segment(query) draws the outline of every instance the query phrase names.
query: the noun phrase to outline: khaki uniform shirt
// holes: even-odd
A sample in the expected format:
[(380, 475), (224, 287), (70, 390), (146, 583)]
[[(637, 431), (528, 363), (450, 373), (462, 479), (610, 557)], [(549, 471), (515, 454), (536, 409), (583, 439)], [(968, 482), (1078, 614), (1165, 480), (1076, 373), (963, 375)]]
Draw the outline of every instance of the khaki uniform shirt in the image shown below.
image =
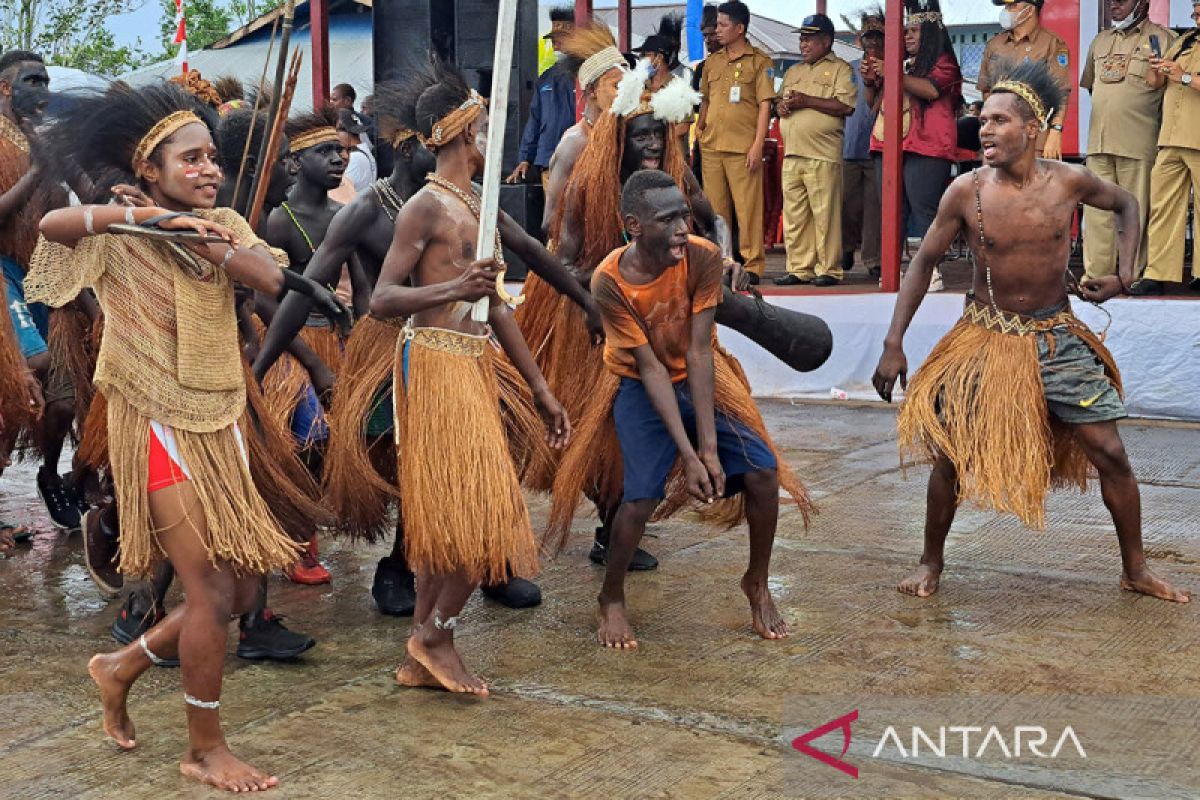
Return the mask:
[[(1168, 80), (1163, 98), (1163, 118), (1158, 143), (1159, 147), (1174, 146), (1200, 150), (1200, 76), (1196, 76), (1192, 85), (1186, 86)], [(1194, 74), (1200, 72), (1200, 35), (1189, 33), (1177, 40), (1170, 49), (1164, 53), (1163, 57), (1180, 62), (1184, 71)]]
[[(1002, 77), (999, 73), (1004, 62), (1015, 64), (1026, 60), (1046, 63), (1056, 80), (1065, 88), (1074, 85), (1074, 78), (1069, 67), (1069, 53), (1066, 43), (1057, 35), (1043, 27), (1037, 26), (1028, 37), (1017, 39), (1012, 31), (1004, 31), (987, 41), (976, 86), (985, 94), (991, 91), (992, 85)], [(1067, 102), (1063, 101), (1063, 107), (1055, 110), (1051, 123), (1061, 125), (1065, 119)]]
[[(780, 124), (785, 147), (785, 156), (799, 156), (840, 163), (842, 158), (845, 118), (832, 116), (816, 109), (806, 108), (792, 112), (788, 117), (781, 117)], [(821, 98), (834, 99), (853, 109), (857, 102), (857, 91), (849, 63), (835, 56), (831, 52), (814, 64), (799, 63), (792, 66), (785, 74), (779, 93), (781, 98), (794, 91)]]
[(1152, 89), (1147, 82), (1150, 58), (1153, 54), (1150, 43), (1150, 36), (1157, 36), (1161, 53), (1166, 53), (1176, 37), (1172, 32), (1148, 20), (1124, 31), (1106, 30), (1099, 33), (1092, 42), (1079, 84), (1091, 93), (1092, 105), (1087, 146), (1087, 154), (1105, 154), (1150, 161), (1155, 158), (1162, 108), (1163, 89)]
[[(756, 137), (760, 104), (775, 98), (774, 83), (768, 72), (772, 64), (770, 57), (757, 48), (748, 45), (740, 57), (732, 60), (725, 49), (707, 57), (701, 83), (701, 92), (708, 105), (705, 130), (700, 134), (701, 150), (730, 153), (746, 153)], [(734, 86), (738, 86), (738, 103), (730, 103), (731, 91)]]

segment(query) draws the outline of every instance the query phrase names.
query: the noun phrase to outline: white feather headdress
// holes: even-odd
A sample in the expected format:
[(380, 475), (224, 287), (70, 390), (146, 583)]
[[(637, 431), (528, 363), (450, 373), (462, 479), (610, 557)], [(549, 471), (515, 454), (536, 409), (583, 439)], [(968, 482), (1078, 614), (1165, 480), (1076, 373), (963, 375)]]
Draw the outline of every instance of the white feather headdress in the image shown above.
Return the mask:
[(650, 105), (655, 118), (671, 124), (683, 122), (689, 119), (702, 99), (702, 95), (693, 89), (688, 81), (679, 77), (675, 77), (665, 86), (653, 94), (650, 100)]
[(615, 98), (610, 109), (611, 113), (617, 116), (626, 116), (638, 109), (642, 101), (642, 95), (651, 74), (651, 65), (649, 59), (640, 59), (634, 68), (625, 74), (619, 82)]

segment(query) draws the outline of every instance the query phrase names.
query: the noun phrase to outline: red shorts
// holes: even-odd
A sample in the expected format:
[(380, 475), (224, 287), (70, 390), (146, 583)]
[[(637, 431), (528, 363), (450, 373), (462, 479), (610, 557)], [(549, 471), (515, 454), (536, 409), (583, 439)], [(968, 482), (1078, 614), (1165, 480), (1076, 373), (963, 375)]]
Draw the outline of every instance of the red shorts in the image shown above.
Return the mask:
[(149, 442), (147, 492), (151, 493), (190, 480), (182, 464), (182, 458), (178, 453), (170, 428), (151, 422)]
[[(187, 465), (179, 451), (172, 428), (152, 420), (149, 424), (150, 430), (148, 450), (147, 491), (151, 493), (191, 480), (191, 476)], [(244, 463), (248, 464), (248, 456), (239, 425), (233, 424), (233, 431)]]

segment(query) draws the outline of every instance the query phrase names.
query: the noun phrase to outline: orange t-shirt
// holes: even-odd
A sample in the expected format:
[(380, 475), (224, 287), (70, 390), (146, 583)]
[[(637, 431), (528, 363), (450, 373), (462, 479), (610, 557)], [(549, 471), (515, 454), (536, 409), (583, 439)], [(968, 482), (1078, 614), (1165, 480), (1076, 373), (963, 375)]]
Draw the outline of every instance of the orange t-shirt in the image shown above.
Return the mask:
[(690, 236), (684, 258), (651, 282), (638, 285), (627, 282), (619, 273), (619, 262), (627, 247), (619, 248), (608, 255), (594, 271), (591, 287), (602, 317), (606, 337), (604, 360), (609, 370), (620, 376), (641, 379), (633, 350), (648, 343), (659, 360), (668, 370), (672, 384), (687, 378), (686, 357), (691, 338), (690, 324), (692, 315), (717, 306), (722, 297), (723, 261), (717, 246), (697, 236)]

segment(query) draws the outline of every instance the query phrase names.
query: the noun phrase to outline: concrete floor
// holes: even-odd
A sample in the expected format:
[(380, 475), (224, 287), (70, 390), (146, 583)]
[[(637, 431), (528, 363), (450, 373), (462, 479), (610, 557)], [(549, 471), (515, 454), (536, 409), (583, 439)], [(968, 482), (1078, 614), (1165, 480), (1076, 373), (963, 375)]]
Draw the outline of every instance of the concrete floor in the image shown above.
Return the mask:
[[(375, 562), (387, 549), (324, 544), (334, 586), (305, 589), (273, 578), (273, 606), (320, 642), (300, 663), (268, 666), (228, 659), (223, 714), (234, 751), (279, 775), (278, 797), (433, 798), (456, 797), (638, 798), (1200, 796), (1195, 754), (1200, 630), (1196, 610), (1120, 592), (1115, 538), (1097, 492), (1052, 496), (1046, 532), (1027, 532), (1014, 520), (964, 508), (954, 526), (942, 593), (925, 601), (902, 596), (893, 587), (919, 555), (926, 470), (898, 468), (892, 409), (848, 405), (765, 403), (768, 425), (822, 505), (807, 533), (795, 511), (784, 511), (773, 566), (775, 592), (795, 634), (774, 644), (753, 638), (737, 583), (746, 559), (745, 531), (713, 532), (682, 518), (655, 526), (646, 546), (663, 560), (658, 573), (634, 575), (628, 585), (642, 651), (634, 654), (607, 652), (594, 645), (592, 612), (601, 573), (585, 559), (591, 522), (580, 518), (572, 547), (542, 573), (543, 606), (515, 613), (476, 597), (467, 608), (459, 639), (467, 661), (492, 682), (494, 696), (482, 701), (395, 686), (392, 680), (408, 625), (375, 612), (368, 593)], [(2, 515), (39, 525), (43, 532), (0, 566), (0, 796), (7, 798), (141, 798), (221, 796), (185, 782), (175, 768), (185, 743), (178, 671), (152, 669), (130, 697), (140, 745), (134, 753), (119, 753), (101, 737), (97, 699), (84, 669), (89, 654), (115, 646), (107, 632), (117, 606), (100, 600), (82, 567), (79, 537), (50, 532), (32, 488), (32, 469), (19, 464), (0, 481)], [(1075, 766), (955, 760), (932, 763), (873, 757), (861, 734), (873, 712), (944, 708), (943, 726), (986, 717), (992, 698), (1022, 698), (1060, 724), (1076, 724), (1092, 760)], [(1196, 508), (1200, 505), (1200, 429), (1131, 424), (1121, 428), (1143, 484), (1147, 545), (1154, 566), (1185, 585), (1200, 588)], [(791, 738), (854, 707), (864, 713), (846, 758), (861, 770), (857, 781), (790, 748)], [(813, 745), (837, 757), (841, 750), (837, 732)], [(1109, 708), (1069, 711), (1080, 696)]]

